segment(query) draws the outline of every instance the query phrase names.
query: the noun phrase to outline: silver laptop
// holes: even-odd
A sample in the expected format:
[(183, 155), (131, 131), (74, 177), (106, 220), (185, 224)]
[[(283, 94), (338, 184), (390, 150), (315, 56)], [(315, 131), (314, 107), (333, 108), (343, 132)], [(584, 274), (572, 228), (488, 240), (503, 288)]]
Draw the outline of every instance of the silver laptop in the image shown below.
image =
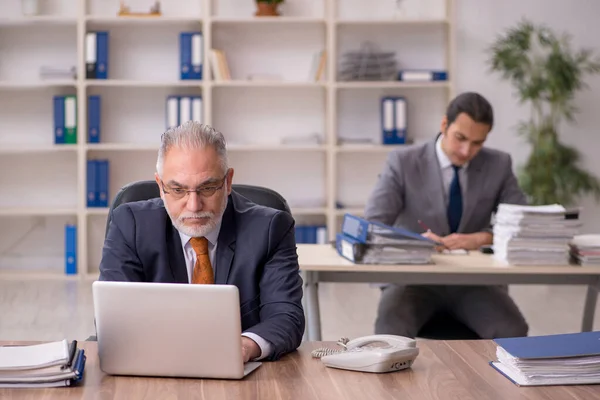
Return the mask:
[(92, 285), (100, 367), (105, 373), (115, 375), (232, 379), (240, 379), (260, 366), (260, 362), (243, 363), (241, 344), (241, 323), (238, 288), (232, 285), (202, 285), (95, 281)]

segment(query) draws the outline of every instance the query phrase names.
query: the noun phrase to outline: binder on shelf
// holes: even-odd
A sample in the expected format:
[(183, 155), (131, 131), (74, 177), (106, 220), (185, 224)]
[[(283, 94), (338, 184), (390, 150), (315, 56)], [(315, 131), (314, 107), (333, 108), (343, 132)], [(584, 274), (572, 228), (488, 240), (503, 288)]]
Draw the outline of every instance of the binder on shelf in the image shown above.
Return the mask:
[(192, 96), (191, 100), (192, 102), (192, 112), (191, 110), (192, 116), (191, 114), (192, 121), (203, 123), (203, 104), (202, 97), (200, 96)]
[(406, 143), (407, 128), (407, 106), (405, 97), (391, 96), (386, 96), (381, 98), (381, 115), (382, 143), (385, 145), (393, 145)]
[(96, 32), (86, 32), (86, 47), (85, 51), (86, 73), (86, 79), (96, 79), (97, 52), (96, 47), (97, 40), (96, 37)]
[(97, 173), (96, 177), (97, 183), (97, 201), (98, 207), (108, 207), (109, 191), (109, 162), (106, 158), (101, 160), (97, 160)]
[(90, 95), (88, 98), (88, 143), (100, 143), (101, 121), (101, 100), (100, 96), (94, 95)]
[(87, 208), (98, 207), (96, 186), (97, 178), (97, 165), (96, 160), (87, 160), (86, 179), (86, 190)]
[(203, 49), (202, 32), (180, 32), (180, 80), (201, 80), (203, 73)]
[(77, 99), (75, 95), (69, 95), (64, 97), (65, 119), (65, 143), (70, 144), (77, 144)]
[(64, 96), (53, 96), (54, 126), (54, 144), (65, 144), (65, 105)]
[(180, 125), (191, 120), (192, 111), (191, 109), (192, 105), (191, 98), (187, 96), (183, 96), (179, 98), (179, 123)]
[(105, 159), (98, 159), (94, 160), (87, 160), (86, 186), (87, 208), (100, 207), (108, 207), (109, 191), (109, 160)]
[(68, 275), (72, 275), (77, 273), (77, 229), (76, 225), (70, 224), (65, 224), (65, 273)]
[(96, 79), (108, 79), (109, 67), (109, 55), (108, 32), (96, 32), (97, 40), (97, 58)]
[(407, 127), (407, 106), (406, 99), (402, 97), (396, 97), (395, 100), (394, 118), (395, 122), (395, 141), (390, 144), (402, 144), (406, 143)]
[(448, 75), (447, 71), (435, 70), (402, 70), (398, 72), (398, 81), (420, 82), (441, 81), (445, 81), (448, 79)]
[(108, 79), (109, 63), (109, 35), (107, 31), (96, 31), (94, 32), (87, 32), (86, 37), (86, 48), (85, 52), (86, 64), (86, 79)]
[(180, 125), (179, 120), (180, 116), (179, 105), (179, 96), (168, 96), (166, 100), (166, 129), (174, 128)]

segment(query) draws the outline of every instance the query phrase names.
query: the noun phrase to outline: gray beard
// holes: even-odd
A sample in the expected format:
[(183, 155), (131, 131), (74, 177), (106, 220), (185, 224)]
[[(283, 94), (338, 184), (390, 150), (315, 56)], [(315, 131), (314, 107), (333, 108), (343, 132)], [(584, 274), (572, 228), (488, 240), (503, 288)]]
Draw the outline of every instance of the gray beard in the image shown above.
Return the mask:
[[(228, 202), (228, 196), (224, 196), (221, 208), (217, 213), (203, 211), (196, 213), (184, 212), (176, 219), (174, 219), (169, 209), (167, 202), (163, 201), (166, 210), (171, 220), (174, 227), (180, 232), (191, 237), (204, 237), (209, 233), (216, 228), (224, 213)], [(190, 217), (201, 218), (209, 218), (208, 222), (199, 226), (188, 226), (184, 224), (185, 219)]]

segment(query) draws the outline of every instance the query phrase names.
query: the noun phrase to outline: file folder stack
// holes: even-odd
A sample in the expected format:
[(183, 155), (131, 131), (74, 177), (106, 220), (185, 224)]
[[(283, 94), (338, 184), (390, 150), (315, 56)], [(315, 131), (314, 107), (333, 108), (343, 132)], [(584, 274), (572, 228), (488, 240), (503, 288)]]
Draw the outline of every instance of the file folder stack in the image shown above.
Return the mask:
[(396, 97), (388, 96), (381, 99), (381, 115), (382, 143), (386, 145), (406, 144), (407, 126), (407, 103), (405, 97)]
[(201, 96), (168, 96), (166, 100), (166, 129), (174, 128), (185, 123), (185, 122), (192, 121), (203, 123), (203, 100)]
[(489, 364), (507, 378), (517, 385), (524, 386), (594, 384), (600, 383), (600, 332), (584, 332), (579, 333), (496, 339), (497, 348), (496, 353), (497, 361), (493, 361)]
[(583, 266), (600, 266), (600, 235), (596, 234), (588, 234), (584, 235), (579, 235), (575, 236), (570, 244), (571, 259), (576, 263)]
[(87, 175), (86, 179), (87, 201), (87, 207), (108, 207), (109, 199), (109, 159), (87, 160)]
[(570, 249), (569, 245), (573, 238), (579, 231), (581, 223), (578, 219), (567, 219), (567, 210), (561, 205), (526, 206), (510, 204), (500, 204), (497, 211), (493, 230), (494, 236), (493, 248), (495, 258), (513, 265), (568, 265), (570, 260)]
[(432, 262), (431, 258), (435, 251), (435, 247), (437, 243), (419, 234), (405, 229), (389, 226), (357, 217), (346, 213), (342, 225), (342, 232), (336, 235), (336, 249), (341, 256), (357, 264), (428, 264)]
[(24, 388), (47, 387), (62, 387), (74, 385), (81, 381), (83, 377), (86, 358), (84, 350), (77, 347), (77, 341), (68, 342), (64, 340), (60, 341), (28, 346), (0, 346), (0, 388)]

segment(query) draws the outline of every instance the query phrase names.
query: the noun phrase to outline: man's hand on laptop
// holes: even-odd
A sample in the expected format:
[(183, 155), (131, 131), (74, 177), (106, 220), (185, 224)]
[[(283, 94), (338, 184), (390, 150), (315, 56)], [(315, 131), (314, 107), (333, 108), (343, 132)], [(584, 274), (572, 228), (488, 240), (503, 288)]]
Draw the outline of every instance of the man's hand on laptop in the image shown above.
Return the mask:
[(244, 363), (245, 363), (260, 356), (261, 354), (261, 350), (258, 344), (254, 341), (246, 336), (242, 336), (242, 351), (243, 359)]

